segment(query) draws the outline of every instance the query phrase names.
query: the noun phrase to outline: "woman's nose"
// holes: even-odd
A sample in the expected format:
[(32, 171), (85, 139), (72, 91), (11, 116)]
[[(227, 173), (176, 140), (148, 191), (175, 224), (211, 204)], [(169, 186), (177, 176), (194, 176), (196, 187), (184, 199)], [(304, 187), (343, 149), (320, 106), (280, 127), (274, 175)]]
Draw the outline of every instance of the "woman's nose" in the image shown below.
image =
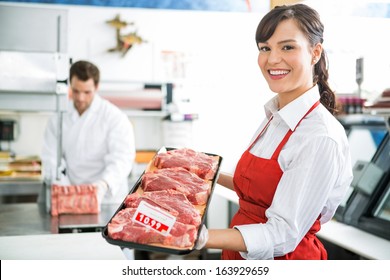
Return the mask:
[(268, 59), (268, 63), (273, 64), (279, 63), (282, 59), (282, 58), (281, 54), (277, 51), (270, 51), (269, 54)]

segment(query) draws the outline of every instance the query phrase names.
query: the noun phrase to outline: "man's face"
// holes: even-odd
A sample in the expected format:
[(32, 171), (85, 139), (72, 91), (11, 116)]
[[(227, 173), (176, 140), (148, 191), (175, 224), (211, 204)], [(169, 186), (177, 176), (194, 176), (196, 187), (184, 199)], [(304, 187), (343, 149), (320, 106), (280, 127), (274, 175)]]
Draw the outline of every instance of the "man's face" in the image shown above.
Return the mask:
[(76, 76), (73, 76), (70, 82), (72, 93), (72, 97), (74, 105), (79, 114), (82, 115), (89, 107), (92, 102), (94, 97), (97, 90), (97, 86), (95, 85), (93, 80), (92, 78), (86, 81), (79, 80)]

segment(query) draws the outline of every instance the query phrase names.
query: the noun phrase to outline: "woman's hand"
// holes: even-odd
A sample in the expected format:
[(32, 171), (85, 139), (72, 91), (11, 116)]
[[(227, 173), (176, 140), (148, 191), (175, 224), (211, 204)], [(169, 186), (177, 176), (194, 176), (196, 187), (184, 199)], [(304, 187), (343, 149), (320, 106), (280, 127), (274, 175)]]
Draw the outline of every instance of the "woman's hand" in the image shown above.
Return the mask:
[(204, 248), (209, 238), (208, 230), (206, 226), (203, 224), (201, 228), (200, 227), (200, 231), (197, 242), (194, 248), (197, 250), (200, 250)]
[(219, 184), (231, 190), (234, 190), (233, 177), (231, 174), (225, 173), (220, 173), (217, 182), (217, 184)]

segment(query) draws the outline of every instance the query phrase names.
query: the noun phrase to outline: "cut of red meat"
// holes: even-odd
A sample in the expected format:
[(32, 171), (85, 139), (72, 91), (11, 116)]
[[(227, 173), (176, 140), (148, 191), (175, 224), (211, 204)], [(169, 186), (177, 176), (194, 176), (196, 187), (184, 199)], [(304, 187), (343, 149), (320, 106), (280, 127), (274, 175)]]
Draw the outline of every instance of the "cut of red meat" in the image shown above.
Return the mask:
[(148, 192), (144, 192), (142, 196), (137, 193), (134, 193), (127, 196), (124, 203), (128, 207), (133, 208), (137, 208), (139, 204), (142, 200), (145, 200), (153, 206), (159, 207), (176, 217), (176, 221), (180, 222), (184, 224), (194, 225), (196, 227), (200, 226), (201, 220), (201, 216), (196, 209), (183, 193), (177, 191), (172, 189), (167, 190)]
[(184, 194), (191, 203), (195, 205), (201, 205), (206, 203), (209, 196), (211, 186), (209, 182), (202, 179), (195, 174), (181, 167), (171, 168), (158, 169), (154, 171), (145, 173), (142, 178), (141, 188), (146, 192), (165, 190), (169, 189), (173, 189), (178, 191)]
[(149, 228), (132, 221), (136, 208), (126, 208), (119, 211), (112, 219), (108, 226), (108, 235), (110, 238), (115, 239), (142, 244), (150, 244), (154, 243), (168, 246), (183, 247), (191, 247), (196, 239), (197, 228), (193, 225), (184, 224), (176, 221), (169, 234), (165, 236)]
[[(132, 193), (126, 197), (124, 203), (126, 207), (133, 208), (137, 208), (140, 203), (144, 198), (144, 196), (142, 196), (137, 193)], [(146, 199), (148, 203), (154, 206), (162, 208), (170, 214), (176, 217), (179, 215), (179, 211), (176, 210), (168, 205), (160, 205), (152, 200)]]
[(115, 239), (142, 244), (158, 243), (162, 244), (165, 238), (166, 237), (144, 226), (142, 226), (130, 221), (131, 222), (119, 224), (111, 223), (108, 224), (108, 234), (110, 238)]
[(157, 154), (154, 161), (154, 165), (159, 169), (163, 168), (182, 167), (196, 174), (201, 178), (208, 180), (213, 179), (217, 169), (218, 161), (213, 157), (201, 152), (197, 152), (191, 149), (185, 148), (180, 149), (170, 150), (165, 153), (161, 153)]
[(164, 191), (145, 192), (143, 197), (154, 202), (159, 205), (160, 205), (164, 208), (170, 207), (173, 208), (179, 212), (179, 215), (175, 218), (180, 222), (186, 224), (190, 224), (195, 226), (199, 226), (201, 222), (201, 216), (194, 206), (188, 200), (183, 194), (177, 191), (173, 190), (168, 190)]
[(112, 218), (111, 223), (116, 224), (122, 224), (129, 223), (131, 222), (136, 211), (136, 208), (125, 208), (121, 210)]
[(91, 185), (70, 185), (68, 186), (52, 185), (51, 192), (51, 216), (57, 216), (60, 214), (94, 214), (99, 213), (100, 209), (98, 201), (98, 192), (95, 186)]

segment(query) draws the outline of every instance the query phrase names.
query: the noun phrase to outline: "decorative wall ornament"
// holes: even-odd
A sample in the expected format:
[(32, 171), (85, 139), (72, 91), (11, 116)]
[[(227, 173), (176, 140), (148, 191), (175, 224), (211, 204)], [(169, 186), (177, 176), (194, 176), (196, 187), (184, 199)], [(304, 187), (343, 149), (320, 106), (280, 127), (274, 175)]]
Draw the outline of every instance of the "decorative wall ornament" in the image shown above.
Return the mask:
[(121, 29), (122, 29), (130, 25), (134, 25), (134, 23), (133, 22), (129, 22), (123, 21), (120, 19), (120, 14), (116, 15), (114, 19), (106, 21), (106, 23), (115, 28), (116, 32), (116, 46), (112, 48), (109, 49), (108, 52), (120, 52), (123, 58), (129, 50), (136, 44), (139, 44), (147, 42), (141, 37), (137, 34), (137, 31), (131, 32), (127, 34), (121, 34)]

